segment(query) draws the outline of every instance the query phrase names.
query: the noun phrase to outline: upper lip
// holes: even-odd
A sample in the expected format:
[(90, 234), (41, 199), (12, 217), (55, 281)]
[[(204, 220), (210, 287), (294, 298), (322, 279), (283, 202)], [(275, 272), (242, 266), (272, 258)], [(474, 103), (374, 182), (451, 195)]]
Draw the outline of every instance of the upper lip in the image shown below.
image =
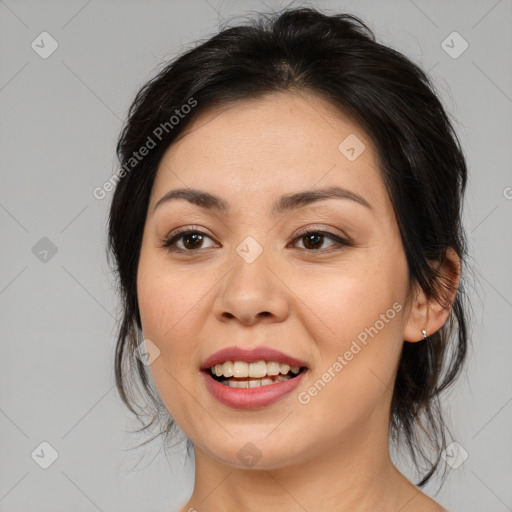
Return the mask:
[(275, 361), (282, 364), (287, 364), (293, 367), (297, 366), (300, 367), (307, 366), (305, 362), (277, 350), (262, 346), (253, 348), (244, 348), (237, 346), (233, 346), (222, 349), (209, 356), (201, 366), (201, 370), (205, 370), (216, 365), (229, 361), (243, 361), (247, 362), (268, 361)]

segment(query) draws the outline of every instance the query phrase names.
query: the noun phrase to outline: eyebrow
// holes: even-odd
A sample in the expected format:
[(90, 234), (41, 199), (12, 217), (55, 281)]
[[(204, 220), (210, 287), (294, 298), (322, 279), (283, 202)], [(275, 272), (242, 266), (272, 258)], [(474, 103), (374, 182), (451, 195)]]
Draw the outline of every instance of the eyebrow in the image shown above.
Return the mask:
[[(329, 187), (298, 192), (284, 195), (280, 197), (272, 204), (271, 213), (275, 216), (309, 205), (316, 202), (328, 199), (346, 199), (351, 200), (369, 209), (373, 209), (368, 201), (358, 194), (337, 186), (331, 186)], [(215, 210), (222, 213), (229, 213), (229, 203), (221, 198), (206, 192), (200, 190), (189, 188), (178, 188), (168, 192), (154, 205), (153, 214), (158, 207), (173, 200), (183, 199), (206, 210)]]

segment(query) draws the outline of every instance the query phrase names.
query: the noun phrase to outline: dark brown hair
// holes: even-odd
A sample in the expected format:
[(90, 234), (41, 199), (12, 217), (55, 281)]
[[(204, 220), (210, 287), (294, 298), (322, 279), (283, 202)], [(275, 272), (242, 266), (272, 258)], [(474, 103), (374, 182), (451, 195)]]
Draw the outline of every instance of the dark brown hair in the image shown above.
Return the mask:
[[(246, 24), (226, 28), (169, 63), (137, 92), (118, 142), (117, 150), (121, 169), (111, 205), (108, 230), (109, 250), (115, 262), (123, 308), (116, 349), (115, 376), (121, 398), (137, 417), (142, 416), (145, 405), (137, 411), (134, 396), (130, 391), (136, 373), (156, 410), (147, 428), (160, 418), (164, 418), (163, 434), (169, 435), (175, 427), (152, 384), (146, 368), (135, 355), (141, 324), (137, 299), (136, 278), (143, 231), (151, 190), (159, 163), (165, 151), (197, 116), (216, 106), (282, 91), (312, 93), (324, 99), (363, 128), (377, 148), (380, 169), (395, 211), (407, 260), (411, 287), (416, 284), (430, 297), (444, 304), (451, 284), (440, 270), (447, 264), (446, 251), (452, 247), (462, 261), (461, 280), (446, 325), (420, 343), (404, 343), (393, 393), (390, 429), (391, 438), (397, 442), (403, 439), (422, 477), (418, 485), (425, 485), (439, 465), (441, 451), (446, 444), (446, 428), (441, 412), (439, 395), (458, 375), (466, 355), (468, 338), (463, 281), (466, 259), (466, 245), (461, 216), (467, 173), (466, 164), (457, 135), (427, 75), (399, 52), (376, 42), (372, 31), (357, 17), (347, 14), (327, 15), (311, 8), (297, 8), (259, 17)], [(134, 155), (151, 140), (154, 145), (144, 158), (134, 160)]]

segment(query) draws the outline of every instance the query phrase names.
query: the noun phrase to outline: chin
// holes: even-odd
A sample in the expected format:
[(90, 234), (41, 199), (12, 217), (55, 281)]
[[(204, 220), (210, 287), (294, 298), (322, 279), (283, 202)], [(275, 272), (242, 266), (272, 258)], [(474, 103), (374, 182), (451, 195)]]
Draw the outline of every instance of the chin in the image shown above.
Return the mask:
[(212, 457), (228, 466), (241, 469), (270, 470), (297, 464), (304, 459), (305, 450), (294, 441), (292, 436), (287, 436), (286, 442), (278, 437), (272, 440), (267, 437), (270, 429), (266, 428), (260, 432), (253, 431), (254, 436), (247, 432), (243, 435), (235, 435), (221, 444), (214, 441), (206, 441), (199, 446)]

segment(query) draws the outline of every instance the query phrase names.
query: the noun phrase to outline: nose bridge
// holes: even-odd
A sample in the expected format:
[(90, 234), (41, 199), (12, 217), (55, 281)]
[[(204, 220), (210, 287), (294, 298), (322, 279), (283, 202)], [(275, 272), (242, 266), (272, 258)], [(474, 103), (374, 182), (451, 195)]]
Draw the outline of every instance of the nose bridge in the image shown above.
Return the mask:
[(266, 317), (271, 316), (275, 319), (281, 319), (286, 314), (287, 302), (285, 291), (279, 280), (275, 277), (272, 265), (271, 248), (266, 248), (253, 236), (247, 236), (235, 247), (230, 259), (230, 270), (223, 281), (216, 299), (215, 313), (224, 316), (235, 317), (244, 322), (253, 322), (257, 319), (258, 315)]

